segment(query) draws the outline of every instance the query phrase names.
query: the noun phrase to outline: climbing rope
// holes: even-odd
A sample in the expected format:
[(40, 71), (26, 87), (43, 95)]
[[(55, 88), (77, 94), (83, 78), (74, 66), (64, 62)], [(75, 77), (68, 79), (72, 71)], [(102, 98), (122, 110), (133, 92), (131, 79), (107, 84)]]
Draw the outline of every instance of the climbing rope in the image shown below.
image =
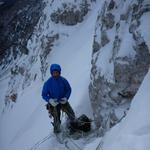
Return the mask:
[(103, 144), (103, 140), (101, 138), (100, 141), (95, 150), (100, 150), (101, 149)]
[(54, 136), (50, 134), (48, 135), (41, 140), (39, 140), (35, 145), (34, 144), (32, 148), (29, 149), (31, 150), (35, 150), (42, 144), (49, 139), (50, 139), (50, 137)]
[[(67, 136), (66, 137), (70, 138), (68, 139), (78, 150), (82, 150), (78, 144), (72, 140), (72, 138), (67, 132), (63, 133)], [(67, 146), (67, 143), (64, 144)]]

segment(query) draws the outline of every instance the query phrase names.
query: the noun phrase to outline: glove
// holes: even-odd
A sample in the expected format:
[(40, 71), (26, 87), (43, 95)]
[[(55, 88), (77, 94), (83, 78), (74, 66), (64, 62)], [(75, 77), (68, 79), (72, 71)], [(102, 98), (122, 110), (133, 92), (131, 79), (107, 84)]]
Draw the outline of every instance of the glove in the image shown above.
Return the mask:
[(60, 102), (62, 104), (64, 104), (68, 101), (66, 97), (65, 97), (61, 99)]
[(57, 99), (51, 99), (53, 98), (49, 99), (49, 103), (54, 107), (55, 107), (59, 104), (58, 103)]

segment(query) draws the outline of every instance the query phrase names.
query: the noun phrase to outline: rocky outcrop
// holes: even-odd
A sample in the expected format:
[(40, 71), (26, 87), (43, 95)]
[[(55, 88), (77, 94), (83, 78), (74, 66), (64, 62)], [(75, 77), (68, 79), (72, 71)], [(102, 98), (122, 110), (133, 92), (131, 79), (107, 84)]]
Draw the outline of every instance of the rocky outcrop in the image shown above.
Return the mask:
[[(22, 58), (28, 57), (29, 53), (31, 53), (30, 49), (27, 48), (27, 44), (33, 33), (34, 29), (38, 22), (41, 15), (42, 15), (42, 11), (44, 7), (42, 0), (37, 0), (39, 1), (34, 0), (30, 1), (26, 0), (19, 1), (21, 0), (8, 0), (0, 6), (0, 39), (0, 77), (2, 78), (7, 77), (5, 78), (9, 77), (10, 79), (8, 83), (8, 87), (4, 100), (6, 105), (13, 103), (17, 101), (18, 93), (17, 91), (21, 86), (23, 90), (24, 88), (30, 85), (30, 80), (34, 80), (36, 77), (36, 73), (31, 73), (29, 68), (31, 67), (25, 63), (26, 62), (20, 60), (22, 60)], [(33, 61), (34, 60), (30, 58), (30, 65), (32, 65)]]
[[(97, 128), (101, 128), (105, 131), (117, 123), (126, 113), (129, 108), (131, 100), (136, 93), (140, 85), (150, 66), (150, 47), (148, 46), (148, 42), (142, 33), (141, 29), (144, 29), (141, 23), (141, 19), (144, 14), (149, 13), (150, 15), (150, 3), (143, 0), (136, 0), (131, 3), (127, 1), (115, 1), (111, 0), (104, 3), (102, 10), (99, 15), (97, 19), (93, 48), (92, 66), (91, 73), (91, 82), (89, 88), (90, 97), (96, 124)], [(106, 60), (102, 59), (105, 55)], [(118, 116), (118, 108), (120, 113)], [(120, 14), (116, 13), (120, 11)]]
[(6, 1), (2, 6), (1, 4), (0, 15), (0, 61), (0, 65), (4, 67), (10, 63), (12, 63), (12, 61), (18, 57), (20, 57), (23, 55), (28, 55), (29, 51), (27, 47), (27, 43), (33, 32), (34, 28), (38, 21), (42, 13), (43, 5), (42, 0), (37, 0), (39, 1), (34, 0), (30, 1), (26, 0), (19, 1), (21, 0), (10, 0)]
[(90, 4), (87, 0), (85, 0), (81, 1), (81, 2), (77, 7), (75, 4), (69, 3), (63, 3), (61, 7), (62, 8), (59, 8), (51, 14), (51, 20), (57, 24), (57, 23), (61, 23), (67, 25), (76, 25), (78, 23), (82, 22), (84, 20), (84, 16), (88, 13)]

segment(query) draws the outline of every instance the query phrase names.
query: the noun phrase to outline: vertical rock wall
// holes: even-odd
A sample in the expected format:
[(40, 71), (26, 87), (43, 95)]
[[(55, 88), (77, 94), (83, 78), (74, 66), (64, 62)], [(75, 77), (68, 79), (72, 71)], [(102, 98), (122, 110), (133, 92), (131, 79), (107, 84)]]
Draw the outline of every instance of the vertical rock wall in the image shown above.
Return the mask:
[(142, 0), (127, 1), (117, 0), (118, 1), (112, 0), (108, 1), (105, 1), (101, 11), (99, 13), (97, 20), (95, 31), (95, 35), (93, 45), (92, 65), (91, 74), (91, 82), (89, 86), (89, 91), (91, 102), (93, 108), (93, 112), (97, 128), (102, 127), (105, 131), (111, 127), (121, 120), (121, 118), (125, 116), (126, 112), (129, 108), (131, 100), (136, 93), (143, 79), (147, 72), (150, 65), (150, 48), (149, 42), (145, 35), (143, 31), (149, 29), (144, 29), (145, 25), (141, 23), (145, 14), (150, 14), (150, 2)]

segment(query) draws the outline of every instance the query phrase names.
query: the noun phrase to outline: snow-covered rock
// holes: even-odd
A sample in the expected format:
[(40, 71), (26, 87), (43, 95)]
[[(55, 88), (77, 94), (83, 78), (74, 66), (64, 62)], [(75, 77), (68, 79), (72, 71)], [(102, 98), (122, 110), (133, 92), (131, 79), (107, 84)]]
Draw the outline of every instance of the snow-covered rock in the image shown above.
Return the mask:
[[(123, 150), (134, 150), (132, 149), (139, 150), (148, 150), (150, 149), (150, 145), (149, 141), (150, 137), (150, 116), (149, 118), (150, 112), (150, 103), (149, 99), (150, 95), (149, 88), (150, 90), (150, 70), (149, 70), (142, 83), (142, 84), (136, 94), (132, 101), (130, 109), (126, 117), (118, 124), (114, 127), (108, 132), (106, 134), (103, 139), (98, 138), (92, 142), (88, 145), (87, 145), (85, 150), (93, 150), (97, 149), (94, 147), (99, 147), (99, 150), (118, 150), (122, 149)], [(90, 146), (92, 145), (93, 147)]]
[[(101, 10), (98, 15), (96, 24), (94, 41), (93, 46), (92, 62), (91, 77), (91, 82), (89, 87), (89, 91), (94, 114), (95, 120), (97, 127), (101, 126), (106, 130), (111, 127), (119, 121), (124, 115), (129, 107), (131, 101), (133, 97), (137, 91), (141, 83), (149, 68), (150, 64), (150, 49), (149, 45), (148, 34), (144, 31), (150, 31), (150, 27), (146, 25), (150, 23), (148, 20), (150, 13), (150, 3), (147, 1), (133, 0), (135, 1), (123, 1), (119, 0), (115, 1), (111, 0), (109, 1), (105, 1)], [(127, 106), (122, 109), (123, 104)]]

